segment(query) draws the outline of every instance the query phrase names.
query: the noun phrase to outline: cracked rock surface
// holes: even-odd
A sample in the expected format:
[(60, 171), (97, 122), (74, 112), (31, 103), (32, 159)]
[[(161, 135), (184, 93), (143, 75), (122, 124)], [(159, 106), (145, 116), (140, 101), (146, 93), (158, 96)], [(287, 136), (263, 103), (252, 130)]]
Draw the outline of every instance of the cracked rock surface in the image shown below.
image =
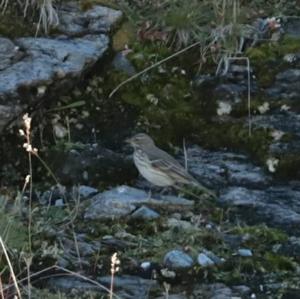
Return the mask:
[(60, 18), (60, 24), (58, 27), (59, 35), (51, 37), (22, 37), (11, 40), (4, 37), (0, 37), (0, 133), (7, 123), (13, 119), (23, 110), (27, 108), (26, 105), (32, 106), (36, 105), (38, 101), (50, 94), (52, 90), (70, 90), (86, 72), (88, 72), (103, 56), (109, 50), (109, 38), (107, 34), (115, 24), (119, 21), (122, 16), (122, 12), (105, 7), (96, 6), (86, 11), (82, 12), (76, 3), (70, 3), (58, 11)]

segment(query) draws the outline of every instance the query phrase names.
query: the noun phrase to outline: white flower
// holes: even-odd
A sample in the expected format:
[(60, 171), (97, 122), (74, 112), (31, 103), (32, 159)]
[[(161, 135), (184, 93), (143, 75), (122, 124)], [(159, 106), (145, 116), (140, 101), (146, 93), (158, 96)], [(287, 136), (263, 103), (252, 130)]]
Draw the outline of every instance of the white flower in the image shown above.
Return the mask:
[(261, 106), (257, 106), (259, 107), (257, 108), (261, 115), (262, 114), (263, 114), (267, 112), (270, 108), (269, 104), (268, 102), (264, 102)]
[(289, 106), (285, 104), (283, 104), (280, 109), (282, 111), (286, 111), (290, 110), (290, 106)]
[(272, 157), (270, 158), (266, 161), (266, 166), (267, 164), (268, 170), (272, 173), (274, 173), (275, 172), (277, 167), (279, 163), (279, 160), (275, 158)]
[(291, 53), (292, 54), (286, 54), (283, 58), (284, 61), (286, 62), (291, 63), (297, 60), (297, 56), (296, 55)]
[(232, 107), (229, 103), (225, 102), (219, 102), (219, 107), (217, 109), (217, 113), (219, 116), (227, 114), (230, 114), (231, 110), (232, 112)]
[(63, 138), (68, 134), (68, 130), (62, 125), (60, 123), (57, 123), (53, 124), (53, 129), (54, 133), (57, 138)]
[(285, 133), (279, 130), (273, 130), (271, 133), (271, 135), (275, 141), (277, 141), (281, 139), (284, 134)]
[(37, 89), (37, 95), (39, 96), (43, 96), (45, 93), (47, 89), (47, 87), (45, 86), (39, 86)]
[(155, 105), (159, 104), (158, 103), (158, 99), (155, 95), (151, 94), (147, 94), (146, 97), (147, 100), (151, 103)]

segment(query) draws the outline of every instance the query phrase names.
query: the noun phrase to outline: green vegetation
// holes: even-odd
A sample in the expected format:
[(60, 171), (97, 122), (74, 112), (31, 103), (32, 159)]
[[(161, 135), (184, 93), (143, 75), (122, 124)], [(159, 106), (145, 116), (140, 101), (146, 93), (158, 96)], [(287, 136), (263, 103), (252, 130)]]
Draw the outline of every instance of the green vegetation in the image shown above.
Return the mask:
[[(252, 65), (255, 69), (259, 83), (263, 86), (267, 86), (271, 85), (274, 81), (275, 77), (278, 72), (286, 67), (287, 62), (283, 60), (284, 55), (287, 54), (298, 53), (300, 46), (300, 39), (285, 38), (279, 42), (264, 43), (257, 47), (253, 48), (249, 48), (246, 53), (250, 60)], [(278, 63), (279, 60), (282, 63)]]
[[(16, 205), (12, 208), (8, 208), (8, 203), (4, 198), (6, 197), (0, 195), (0, 235), (9, 248), (19, 251), (24, 250), (27, 246), (27, 229), (22, 220), (20, 216), (21, 211), (20, 206)], [(12, 200), (8, 196), (7, 199)]]

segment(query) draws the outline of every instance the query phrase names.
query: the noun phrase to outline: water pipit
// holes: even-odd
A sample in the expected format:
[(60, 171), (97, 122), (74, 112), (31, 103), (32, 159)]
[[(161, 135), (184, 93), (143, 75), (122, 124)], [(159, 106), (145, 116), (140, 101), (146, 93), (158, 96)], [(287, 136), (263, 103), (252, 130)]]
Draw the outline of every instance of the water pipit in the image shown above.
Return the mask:
[(186, 170), (179, 162), (166, 152), (157, 147), (151, 137), (144, 133), (140, 133), (125, 141), (129, 143), (133, 146), (134, 150), (133, 157), (135, 165), (142, 176), (151, 183), (156, 186), (163, 187), (178, 187), (181, 185), (189, 185), (194, 186), (203, 191), (215, 197), (212, 192), (203, 186), (192, 176)]

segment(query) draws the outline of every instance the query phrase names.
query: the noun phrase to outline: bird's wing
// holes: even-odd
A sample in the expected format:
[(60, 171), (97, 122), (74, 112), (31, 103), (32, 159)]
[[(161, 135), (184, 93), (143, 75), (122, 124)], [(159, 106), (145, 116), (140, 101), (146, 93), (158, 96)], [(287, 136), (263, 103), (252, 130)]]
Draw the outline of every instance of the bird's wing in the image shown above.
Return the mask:
[(169, 175), (174, 178), (174, 180), (179, 182), (188, 184), (193, 182), (195, 183), (197, 182), (185, 169), (180, 163), (171, 156), (165, 152), (157, 148), (155, 152), (152, 152), (149, 156), (149, 152), (148, 155), (149, 159), (153, 167), (156, 168), (160, 169), (164, 171), (169, 171)]
[(213, 197), (211, 198), (216, 198), (216, 194), (201, 184), (191, 175), (190, 175), (180, 163), (167, 153), (157, 148), (153, 149), (152, 150), (146, 153), (152, 166), (159, 169), (167, 171), (170, 170), (169, 174), (173, 178), (175, 182), (192, 185), (196, 186), (200, 190), (207, 193)]

